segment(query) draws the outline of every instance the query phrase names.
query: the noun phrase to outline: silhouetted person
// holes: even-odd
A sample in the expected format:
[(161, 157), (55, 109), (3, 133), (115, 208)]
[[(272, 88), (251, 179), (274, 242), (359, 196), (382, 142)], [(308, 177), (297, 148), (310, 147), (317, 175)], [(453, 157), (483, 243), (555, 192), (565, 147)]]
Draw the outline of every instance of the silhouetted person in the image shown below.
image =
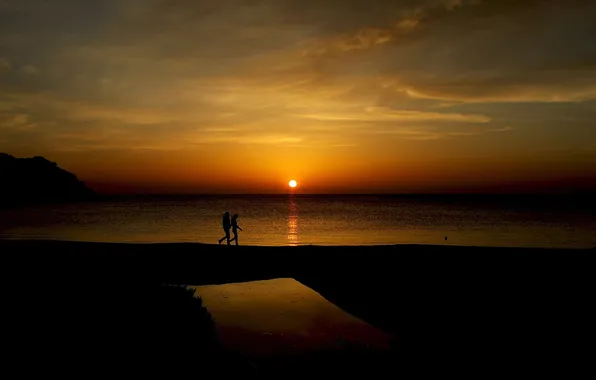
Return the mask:
[(232, 230), (234, 236), (231, 240), (231, 241), (235, 241), (235, 244), (238, 245), (238, 230), (242, 231), (242, 228), (240, 228), (237, 221), (238, 215), (239, 214), (234, 214), (234, 215), (231, 220)]
[(218, 240), (220, 245), (224, 241), (222, 240), (227, 240), (227, 245), (230, 245), (230, 228), (231, 228), (229, 212), (225, 212), (222, 219), (222, 226), (225, 233), (225, 236)]

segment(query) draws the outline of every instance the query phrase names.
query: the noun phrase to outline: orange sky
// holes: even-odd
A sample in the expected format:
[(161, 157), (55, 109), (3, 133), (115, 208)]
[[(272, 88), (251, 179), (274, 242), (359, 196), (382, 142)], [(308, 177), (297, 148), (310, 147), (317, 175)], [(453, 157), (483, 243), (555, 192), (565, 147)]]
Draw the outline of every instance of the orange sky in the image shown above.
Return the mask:
[(42, 155), (74, 173), (100, 192), (155, 193), (287, 193), (289, 179), (299, 180), (298, 193), (348, 193), (568, 191), (596, 189), (596, 50), (592, 42), (596, 5), (591, 0), (506, 2), (494, 0), (421, 0), (416, 2), (352, 0), (338, 1), (267, 0), (258, 2), (228, 0), (220, 2), (167, 0), (131, 1), (0, 1), (0, 151), (20, 157)]

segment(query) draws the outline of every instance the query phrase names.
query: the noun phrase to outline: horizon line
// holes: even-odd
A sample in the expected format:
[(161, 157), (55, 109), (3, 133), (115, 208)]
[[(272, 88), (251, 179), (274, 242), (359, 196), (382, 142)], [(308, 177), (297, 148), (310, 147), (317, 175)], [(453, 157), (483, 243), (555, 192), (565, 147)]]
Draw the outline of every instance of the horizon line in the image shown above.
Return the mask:
[(106, 194), (98, 193), (99, 197), (128, 196), (276, 196), (280, 197), (291, 196), (342, 196), (346, 197), (355, 196), (566, 196), (589, 195), (596, 195), (596, 191), (578, 191), (574, 192), (481, 192), (448, 192), (426, 193), (166, 193), (110, 193)]

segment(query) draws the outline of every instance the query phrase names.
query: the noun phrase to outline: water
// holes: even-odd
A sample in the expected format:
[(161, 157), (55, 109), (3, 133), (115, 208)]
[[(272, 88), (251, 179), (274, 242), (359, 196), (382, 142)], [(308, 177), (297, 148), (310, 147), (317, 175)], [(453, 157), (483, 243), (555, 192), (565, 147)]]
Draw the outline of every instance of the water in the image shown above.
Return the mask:
[(201, 297), (205, 306), (217, 322), (217, 327), (220, 339), (226, 347), (249, 356), (267, 356), (292, 353), (296, 354), (326, 350), (338, 350), (366, 346), (368, 350), (389, 348), (390, 337), (385, 333), (344, 311), (324, 298), (320, 294), (291, 278), (279, 278), (270, 280), (202, 286), (195, 287), (195, 294)]
[(495, 199), (422, 197), (330, 196), (186, 196), (181, 197), (148, 197), (124, 198), (77, 204), (50, 204), (31, 207), (0, 210), (0, 239), (47, 239), (110, 242), (197, 242), (215, 244), (222, 235), (221, 216), (224, 211), (240, 214), (240, 245), (350, 245), (421, 244), (586, 248), (596, 247), (596, 208), (568, 200), (503, 198)]

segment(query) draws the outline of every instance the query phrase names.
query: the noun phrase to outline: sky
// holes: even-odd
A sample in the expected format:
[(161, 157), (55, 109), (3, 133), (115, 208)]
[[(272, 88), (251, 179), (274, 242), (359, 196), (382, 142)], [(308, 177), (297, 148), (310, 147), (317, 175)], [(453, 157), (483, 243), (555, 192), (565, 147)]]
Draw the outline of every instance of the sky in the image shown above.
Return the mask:
[(314, 193), (555, 192), (596, 190), (596, 2), (589, 0), (534, 1), (492, 0), (354, 0), (0, 0), (0, 151), (19, 157), (45, 156), (101, 193), (285, 193), (290, 179), (298, 180), (297, 192)]

